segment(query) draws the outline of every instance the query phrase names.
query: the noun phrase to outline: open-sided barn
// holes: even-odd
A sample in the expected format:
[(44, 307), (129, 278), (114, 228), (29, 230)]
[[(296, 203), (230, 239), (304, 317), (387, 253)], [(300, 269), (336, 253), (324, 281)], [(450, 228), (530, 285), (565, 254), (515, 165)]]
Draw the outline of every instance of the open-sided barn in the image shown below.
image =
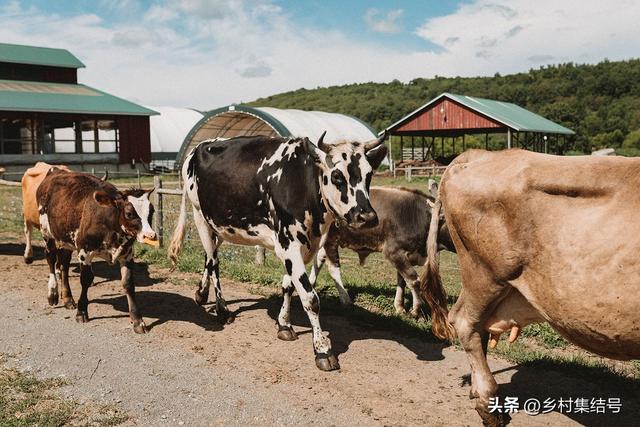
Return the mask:
[[(488, 148), (489, 134), (506, 134), (505, 148), (519, 147), (539, 152), (553, 152), (561, 155), (566, 148), (567, 139), (575, 135), (574, 131), (512, 103), (457, 94), (443, 93), (389, 126), (386, 130), (390, 136), (398, 136), (401, 148), (399, 161), (408, 160), (425, 160), (438, 157), (455, 156), (466, 149), (465, 135), (482, 134), (485, 138), (485, 148)], [(449, 139), (453, 142), (451, 151), (446, 153), (444, 139)]]

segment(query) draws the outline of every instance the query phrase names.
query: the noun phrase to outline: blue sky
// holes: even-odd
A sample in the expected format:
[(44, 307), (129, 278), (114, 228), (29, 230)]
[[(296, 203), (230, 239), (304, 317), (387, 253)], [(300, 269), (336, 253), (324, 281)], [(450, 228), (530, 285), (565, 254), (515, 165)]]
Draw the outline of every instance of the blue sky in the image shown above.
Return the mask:
[(53, 1), (0, 0), (0, 42), (67, 48), (88, 66), (79, 73), (81, 82), (147, 105), (186, 106), (207, 109), (294, 89), (372, 81), (387, 82), (396, 79), (407, 82), (417, 77), (492, 75), (497, 72), (507, 74), (560, 62), (594, 63), (606, 59), (617, 60), (640, 56), (637, 25), (640, 20), (640, 2), (633, 0), (536, 0), (395, 1), (381, 0), (99, 0)]

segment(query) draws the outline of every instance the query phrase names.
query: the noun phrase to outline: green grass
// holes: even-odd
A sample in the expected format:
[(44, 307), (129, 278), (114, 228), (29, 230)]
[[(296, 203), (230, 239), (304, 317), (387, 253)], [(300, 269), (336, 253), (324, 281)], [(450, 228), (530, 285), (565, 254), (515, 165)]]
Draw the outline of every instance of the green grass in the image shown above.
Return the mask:
[(54, 427), (71, 424), (78, 425), (93, 425), (103, 427), (119, 425), (129, 418), (112, 405), (81, 405), (74, 400), (61, 398), (56, 392), (59, 387), (69, 384), (65, 379), (39, 379), (32, 375), (0, 366), (0, 427), (20, 427), (25, 426)]

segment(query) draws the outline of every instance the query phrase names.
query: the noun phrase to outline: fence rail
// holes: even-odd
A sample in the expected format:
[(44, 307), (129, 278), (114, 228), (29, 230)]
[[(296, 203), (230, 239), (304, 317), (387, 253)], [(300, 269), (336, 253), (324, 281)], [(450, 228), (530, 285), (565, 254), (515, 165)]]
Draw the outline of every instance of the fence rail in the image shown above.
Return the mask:
[(412, 166), (411, 165), (404, 167), (395, 167), (393, 173), (395, 179), (399, 170), (404, 172), (405, 177), (408, 182), (412, 182), (413, 172), (416, 171), (429, 171), (431, 176), (435, 176), (443, 174), (447, 167), (448, 166)]
[[(154, 175), (154, 185), (155, 189), (152, 195), (152, 202), (155, 209), (154, 222), (153, 227), (157, 234), (160, 241), (160, 245), (164, 247), (165, 234), (165, 230), (172, 230), (179, 213), (180, 198), (176, 200), (176, 196), (182, 196), (182, 188), (164, 188), (163, 176), (159, 175)], [(17, 193), (15, 199), (1, 207), (0, 205), (0, 222), (4, 221), (11, 224), (15, 227), (22, 227), (22, 204), (21, 197)], [(263, 247), (256, 246), (255, 264), (260, 265), (264, 265), (266, 252)], [(0, 179), (0, 187), (5, 186), (13, 188), (21, 186), (20, 182), (9, 181)], [(199, 243), (199, 238), (192, 236), (192, 232), (188, 231), (185, 236), (185, 241)], [(358, 257), (345, 254), (340, 254), (341, 259), (359, 261)], [(128, 183), (115, 182), (116, 187), (123, 189), (131, 184)], [(172, 181), (172, 183), (180, 185), (180, 181)], [(442, 167), (436, 167), (436, 171), (440, 168), (445, 169)], [(429, 167), (425, 169), (433, 169)], [(176, 175), (168, 175), (174, 177)]]

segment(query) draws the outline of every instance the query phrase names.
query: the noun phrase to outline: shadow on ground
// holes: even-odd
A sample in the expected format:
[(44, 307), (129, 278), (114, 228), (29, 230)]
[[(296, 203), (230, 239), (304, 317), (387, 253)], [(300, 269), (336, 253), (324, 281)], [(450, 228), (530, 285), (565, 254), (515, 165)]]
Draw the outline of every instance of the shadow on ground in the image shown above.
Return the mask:
[[(223, 326), (218, 322), (214, 316), (209, 313), (202, 307), (196, 304), (194, 300), (176, 293), (150, 290), (136, 294), (136, 299), (143, 318), (154, 318), (158, 319), (150, 323), (147, 320), (147, 325), (150, 330), (169, 321), (176, 321), (189, 322), (195, 324), (208, 331), (217, 331), (222, 330)], [(116, 311), (126, 313), (125, 315), (105, 316), (94, 318), (108, 318), (128, 316), (128, 303), (125, 294), (111, 294), (105, 295), (92, 301), (91, 303), (111, 305)]]
[[(560, 413), (576, 422), (586, 426), (626, 426), (637, 425), (637, 418), (640, 413), (640, 381), (613, 373), (603, 367), (589, 367), (573, 365), (548, 359), (525, 363), (494, 372), (494, 374), (510, 370), (516, 370), (509, 382), (500, 385), (498, 392), (502, 403), (506, 397), (517, 397), (521, 411), (526, 400), (533, 399), (540, 403), (540, 411)], [(620, 412), (616, 414), (609, 404), (609, 399), (620, 399)], [(461, 386), (470, 385), (470, 375), (464, 375)], [(558, 404), (560, 398), (565, 402), (562, 411)], [(576, 405), (575, 399), (587, 400)], [(585, 412), (577, 407), (586, 407), (589, 412)], [(594, 413), (599, 407), (602, 413)], [(571, 398), (571, 403), (566, 402)]]
[[(21, 243), (0, 243), (0, 254), (4, 255), (17, 256), (21, 258), (19, 262), (25, 262), (22, 260), (24, 253), (25, 249), (25, 245)], [(32, 246), (33, 250), (33, 257), (35, 261), (42, 260), (44, 259), (44, 251), (43, 247), (37, 246)]]

